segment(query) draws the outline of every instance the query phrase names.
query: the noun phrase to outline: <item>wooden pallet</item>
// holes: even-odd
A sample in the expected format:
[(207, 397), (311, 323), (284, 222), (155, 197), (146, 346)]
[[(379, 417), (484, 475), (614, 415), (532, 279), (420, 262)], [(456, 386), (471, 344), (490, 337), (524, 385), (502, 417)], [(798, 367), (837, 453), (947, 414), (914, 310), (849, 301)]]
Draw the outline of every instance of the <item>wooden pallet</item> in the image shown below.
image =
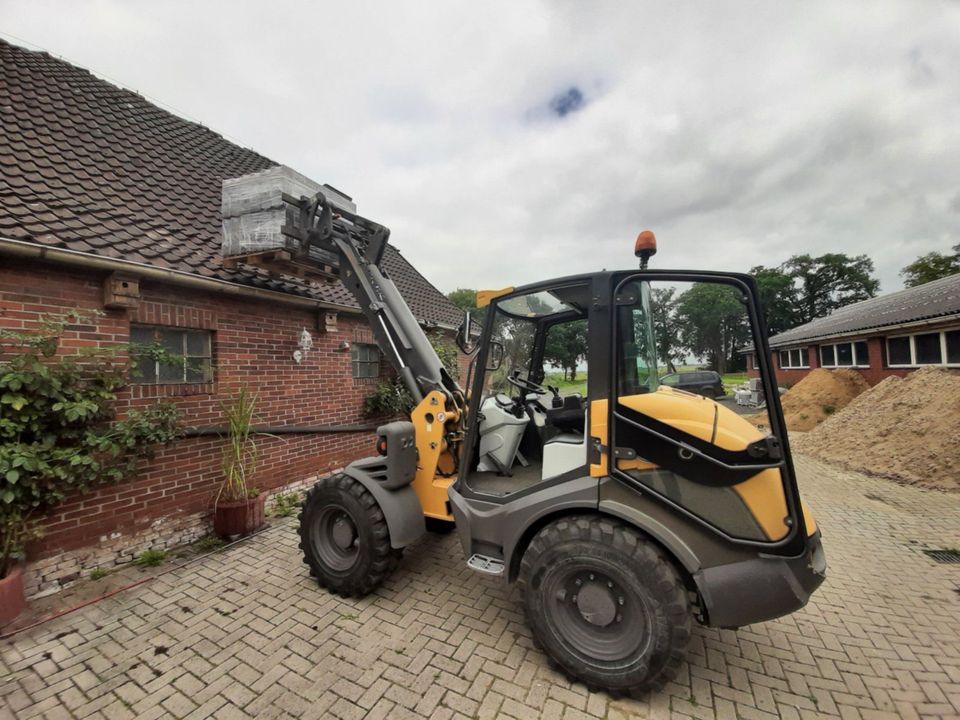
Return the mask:
[(339, 279), (339, 270), (332, 265), (306, 261), (296, 258), (290, 251), (281, 249), (274, 249), (246, 254), (224, 257), (223, 262), (224, 267), (228, 269), (235, 269), (242, 265), (257, 267), (265, 270), (273, 276), (285, 275), (318, 282), (332, 282)]

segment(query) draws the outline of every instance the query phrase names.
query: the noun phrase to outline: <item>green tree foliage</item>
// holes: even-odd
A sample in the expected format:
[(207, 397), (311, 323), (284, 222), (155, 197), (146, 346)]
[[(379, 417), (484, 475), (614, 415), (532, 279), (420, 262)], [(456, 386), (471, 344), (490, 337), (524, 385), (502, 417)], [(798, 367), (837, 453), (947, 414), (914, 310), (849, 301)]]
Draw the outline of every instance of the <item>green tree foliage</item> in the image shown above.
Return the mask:
[[(676, 365), (684, 360), (685, 352), (678, 336), (676, 312), (677, 305), (676, 288), (652, 287), (651, 292), (651, 310), (653, 322), (654, 339), (657, 349), (658, 362), (670, 372), (676, 372)], [(635, 328), (638, 339), (642, 336), (643, 332), (641, 328)]]
[(576, 320), (552, 326), (547, 335), (544, 346), (544, 360), (548, 363), (563, 370), (565, 380), (576, 381), (577, 365), (586, 358), (587, 350), (587, 320)]
[(475, 289), (459, 288), (447, 294), (447, 297), (461, 310), (470, 312), (474, 323), (481, 324), (485, 315), (486, 307), (482, 308), (477, 308), (477, 292)]
[(849, 256), (841, 253), (828, 253), (815, 258), (807, 254), (793, 256), (779, 268), (795, 280), (797, 294), (793, 304), (796, 311), (796, 321), (801, 324), (826, 315), (838, 308), (876, 296), (880, 282), (873, 277), (874, 267), (872, 260), (866, 255)]
[(907, 287), (914, 287), (955, 274), (960, 273), (960, 243), (952, 247), (952, 253), (932, 252), (919, 257), (900, 271), (900, 275), (904, 278), (904, 282)]
[(765, 317), (768, 330), (771, 335), (777, 334), (798, 325), (797, 316), (798, 292), (792, 276), (778, 268), (768, 268), (761, 266), (756, 266), (749, 271), (756, 281), (758, 289), (758, 300)]
[(679, 296), (676, 303), (675, 318), (676, 330), (681, 343), (692, 355), (707, 358), (714, 369), (722, 375), (733, 368), (740, 359), (737, 350), (750, 341), (750, 331), (746, 319), (745, 307), (740, 300), (738, 291), (729, 286), (716, 283), (695, 283)]
[(35, 332), (0, 330), (0, 578), (23, 554), (25, 541), (36, 533), (36, 520), (71, 494), (82, 492), (98, 484), (123, 480), (134, 474), (139, 459), (150, 456), (153, 446), (173, 440), (178, 435), (176, 407), (159, 404), (130, 412), (118, 420), (114, 406), (118, 392), (127, 382), (129, 368), (125, 348), (100, 350), (74, 355), (57, 355), (62, 335), (76, 323), (90, 320), (76, 316), (46, 319)]

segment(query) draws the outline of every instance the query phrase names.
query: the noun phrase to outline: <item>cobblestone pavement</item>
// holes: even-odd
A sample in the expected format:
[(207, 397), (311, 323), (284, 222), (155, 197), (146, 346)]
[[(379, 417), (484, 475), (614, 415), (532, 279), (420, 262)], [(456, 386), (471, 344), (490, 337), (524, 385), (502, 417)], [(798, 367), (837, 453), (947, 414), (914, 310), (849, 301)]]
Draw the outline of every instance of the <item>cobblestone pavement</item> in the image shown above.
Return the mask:
[(0, 645), (0, 715), (21, 718), (289, 717), (576, 718), (798, 718), (960, 718), (960, 565), (937, 564), (920, 551), (925, 547), (960, 547), (960, 498), (839, 471), (802, 458), (799, 463), (803, 490), (824, 531), (830, 577), (808, 607), (790, 617), (736, 631), (698, 629), (690, 649), (690, 660), (675, 683), (643, 701), (616, 700), (569, 682), (553, 671), (533, 646), (515, 592), (466, 569), (454, 536), (429, 536), (410, 551), (400, 569), (375, 596), (348, 602), (321, 591), (305, 574), (291, 525), (285, 520), (256, 538), (146, 584), (20, 635)]

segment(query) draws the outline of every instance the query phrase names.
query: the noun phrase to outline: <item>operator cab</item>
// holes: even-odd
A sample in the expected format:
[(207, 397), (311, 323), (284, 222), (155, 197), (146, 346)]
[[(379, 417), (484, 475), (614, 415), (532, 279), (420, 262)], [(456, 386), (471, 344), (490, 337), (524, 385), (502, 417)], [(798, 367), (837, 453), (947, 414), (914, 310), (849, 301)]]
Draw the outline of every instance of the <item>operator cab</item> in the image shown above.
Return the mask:
[(491, 324), (490, 335), (494, 358), (489, 357), (478, 419), (479, 439), (471, 459), (466, 482), (477, 493), (504, 496), (583, 469), (587, 461), (586, 415), (587, 314), (590, 298), (590, 286), (581, 280), (508, 298), (490, 308), (494, 315), (485, 320)]

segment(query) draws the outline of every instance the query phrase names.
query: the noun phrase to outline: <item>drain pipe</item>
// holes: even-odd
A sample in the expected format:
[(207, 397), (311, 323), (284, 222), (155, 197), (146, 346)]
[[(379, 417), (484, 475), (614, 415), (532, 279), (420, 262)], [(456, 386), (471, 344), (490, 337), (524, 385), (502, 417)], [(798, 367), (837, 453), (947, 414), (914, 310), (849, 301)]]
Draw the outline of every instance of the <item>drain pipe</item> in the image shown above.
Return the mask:
[[(377, 430), (378, 425), (346, 425), (308, 426), (260, 426), (251, 428), (250, 432), (256, 434), (281, 435), (299, 435), (345, 433), (372, 432)], [(225, 436), (229, 434), (228, 427), (208, 426), (206, 427), (186, 427), (181, 435), (184, 437)]]

